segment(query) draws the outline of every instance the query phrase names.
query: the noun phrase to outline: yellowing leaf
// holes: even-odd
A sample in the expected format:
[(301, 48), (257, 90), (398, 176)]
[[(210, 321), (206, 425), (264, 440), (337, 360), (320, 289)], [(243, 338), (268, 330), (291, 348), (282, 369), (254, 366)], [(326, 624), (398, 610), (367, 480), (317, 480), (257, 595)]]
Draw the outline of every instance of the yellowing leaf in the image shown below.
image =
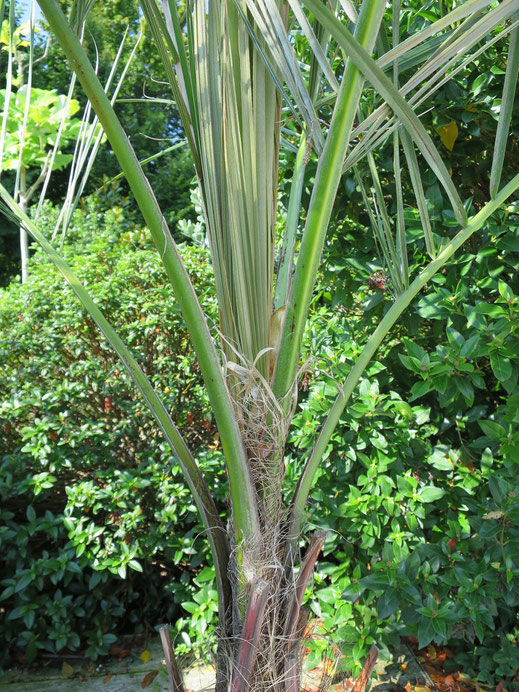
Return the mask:
[(442, 126), (438, 129), (438, 133), (443, 143), (449, 151), (452, 151), (455, 142), (458, 136), (458, 125), (453, 121), (446, 125)]
[(142, 662), (147, 663), (150, 659), (151, 655), (149, 650), (145, 650), (141, 653), (140, 658)]
[(499, 511), (491, 511), (493, 512), (489, 512), (484, 515), (483, 514), (483, 519), (489, 520), (492, 519), (498, 520), (504, 516), (503, 512)]
[(107, 684), (110, 680), (112, 676), (112, 673), (109, 673), (103, 680), (103, 684)]
[(72, 677), (74, 674), (74, 668), (66, 662), (63, 662), (61, 672), (63, 677), (68, 678)]

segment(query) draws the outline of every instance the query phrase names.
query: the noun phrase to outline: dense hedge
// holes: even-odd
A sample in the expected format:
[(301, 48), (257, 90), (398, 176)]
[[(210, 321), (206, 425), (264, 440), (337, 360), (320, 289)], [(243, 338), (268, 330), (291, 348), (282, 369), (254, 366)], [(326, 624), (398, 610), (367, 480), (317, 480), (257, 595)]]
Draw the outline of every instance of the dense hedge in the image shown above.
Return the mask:
[[(12, 285), (0, 294), (0, 510), (0, 653), (4, 664), (20, 649), (30, 661), (40, 648), (53, 652), (83, 648), (92, 659), (105, 652), (123, 631), (143, 631), (178, 617), (178, 604), (188, 598), (194, 588), (190, 576), (206, 558), (207, 544), (199, 529), (194, 504), (167, 447), (120, 364), (54, 268), (37, 253), (26, 285)], [(127, 228), (119, 207), (103, 215), (87, 205), (69, 236), (65, 255), (135, 354), (193, 448), (216, 447), (215, 431), (181, 318), (155, 250), (145, 246), (145, 235)], [(181, 253), (207, 311), (214, 314), (210, 272), (204, 251), (184, 246)], [(221, 469), (216, 452), (199, 451), (198, 459), (219, 495)]]
[[(332, 528), (308, 603), (323, 622), (323, 630), (344, 649), (346, 668), (356, 668), (373, 639), (380, 645), (402, 634), (416, 636), (420, 644), (445, 643), (458, 652), (454, 663), (488, 683), (513, 678), (519, 668), (517, 606), (519, 602), (519, 508), (514, 480), (519, 456), (518, 402), (516, 393), (519, 316), (519, 224), (516, 213), (504, 214), (422, 293), (369, 368), (336, 433), (311, 497), (308, 532), (315, 526)], [(53, 269), (37, 254), (28, 285), (7, 288), (0, 297), (0, 363), (0, 417), (4, 435), (0, 444), (0, 549), (6, 560), (0, 565), (3, 655), (34, 657), (38, 651), (85, 650), (91, 658), (104, 654), (118, 635), (177, 619), (179, 652), (205, 647), (216, 607), (206, 543), (188, 493), (159, 434), (117, 362)], [(147, 247), (145, 234), (128, 225), (120, 208), (101, 215), (87, 203), (64, 252), (134, 351), (192, 445), (221, 503), (226, 495), (215, 430), (182, 324), (154, 251)], [(300, 406), (290, 443), (286, 488), (292, 487), (324, 416), (370, 329), (388, 304), (388, 294), (369, 279), (375, 250), (357, 226), (342, 224), (332, 239), (310, 320), (306, 346), (319, 355), (308, 361), (300, 385)], [(202, 248), (182, 247), (183, 256), (209, 314), (216, 315), (206, 252)], [(423, 261), (419, 242), (412, 245), (414, 267)], [(325, 639), (312, 643), (318, 656)]]

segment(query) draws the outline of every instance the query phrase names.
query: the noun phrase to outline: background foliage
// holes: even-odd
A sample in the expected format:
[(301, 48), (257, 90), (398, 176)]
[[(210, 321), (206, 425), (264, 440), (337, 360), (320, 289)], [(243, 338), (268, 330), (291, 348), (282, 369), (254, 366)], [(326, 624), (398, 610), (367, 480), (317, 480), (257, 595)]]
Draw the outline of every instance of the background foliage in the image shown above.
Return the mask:
[[(141, 160), (153, 156), (181, 138), (178, 116), (165, 81), (161, 62), (156, 58), (146, 24), (140, 15), (137, 0), (115, 0), (109, 4), (95, 2), (87, 18), (85, 34), (86, 46), (94, 62), (98, 61), (98, 74), (103, 85), (107, 80), (124, 33), (128, 30), (128, 35), (123, 48), (120, 66), (125, 65), (142, 27), (144, 35), (124, 81), (117, 104), (117, 114), (123, 122), (137, 154)], [(190, 189), (194, 174), (194, 170), (187, 146), (146, 165), (146, 172), (173, 232), (179, 219), (195, 220), (196, 215), (190, 200)], [(33, 87), (54, 90), (60, 94), (68, 92), (70, 75), (66, 60), (57, 41), (46, 44), (47, 33), (36, 34), (35, 58), (45, 54), (45, 59), (34, 63)], [(6, 285), (19, 269), (18, 229), (3, 217), (0, 220), (0, 286)], [(103, 184), (120, 173), (120, 168), (109, 146), (105, 145), (100, 151), (94, 163), (85, 192), (106, 195), (104, 206), (109, 207), (110, 187)], [(66, 193), (69, 171), (65, 170), (54, 173), (47, 199), (56, 204), (62, 200)], [(0, 54), (0, 74), (6, 74), (7, 54), (4, 50)], [(141, 225), (142, 218), (136, 204), (132, 202), (132, 210)], [(75, 95), (83, 109), (86, 105), (81, 89)], [(120, 184), (123, 194), (129, 190), (123, 180)], [(62, 4), (65, 9), (72, 4), (68, 0)], [(9, 173), (3, 178), (9, 181)], [(76, 117), (83, 115), (81, 109)]]
[[(421, 648), (432, 642), (448, 645), (460, 653), (454, 663), (485, 682), (496, 682), (504, 676), (511, 680), (517, 672), (519, 504), (514, 481), (518, 459), (517, 332), (518, 328), (517, 215), (504, 213), (443, 275), (438, 276), (414, 304), (407, 323), (402, 325), (371, 367), (334, 438), (334, 444), (312, 496), (311, 519), (320, 526), (326, 516), (335, 535), (328, 545), (329, 562), (319, 563), (317, 583), (326, 587), (315, 594), (313, 608), (336, 633), (335, 640), (349, 642), (350, 663), (361, 660), (371, 643), (399, 633), (416, 637)], [(374, 311), (383, 310), (384, 294), (375, 309), (371, 298), (384, 292), (370, 286), (346, 262), (341, 273), (355, 296), (346, 311), (340, 304), (333, 307), (332, 330), (324, 331), (338, 282), (325, 286), (316, 309), (312, 335), (325, 357), (306, 372), (309, 390), (294, 428), (293, 443), (303, 450), (311, 444), (322, 417), (335, 398), (334, 376), (347, 372), (364, 335), (362, 327)], [(315, 374), (329, 373), (329, 382), (311, 384)]]
[[(2, 648), (4, 655), (20, 646), (30, 661), (40, 647), (52, 652), (86, 647), (89, 657), (106, 653), (116, 634), (128, 629), (142, 630), (178, 615), (178, 605), (191, 593), (190, 574), (202, 563), (207, 547), (196, 523), (196, 509), (163, 441), (107, 345), (99, 339), (97, 328), (78, 311), (74, 298), (50, 265), (37, 252), (27, 287), (11, 284), (0, 300), (0, 332), (10, 338), (0, 340), (0, 419), (2, 423), (0, 489), (2, 513), (0, 544), (3, 557), (1, 570)], [(146, 244), (144, 231), (135, 230), (124, 218), (124, 208), (115, 206), (103, 215), (91, 201), (78, 215), (65, 252), (133, 349), (189, 441), (196, 447), (213, 443), (214, 431), (196, 364), (192, 358), (183, 323), (161, 271), (159, 257)], [(184, 246), (182, 254), (209, 311), (215, 310), (205, 252)], [(220, 468), (216, 452), (201, 462), (218, 487)], [(49, 209), (48, 222), (51, 229), (56, 211)]]
[[(356, 669), (373, 640), (383, 645), (401, 635), (416, 636), (421, 645), (446, 643), (458, 652), (455, 662), (487, 683), (515, 675), (517, 636), (519, 509), (514, 482), (519, 442), (516, 384), (517, 374), (519, 219), (512, 207), (415, 301), (409, 322), (401, 324), (369, 369), (337, 432), (311, 498), (309, 524), (333, 529), (307, 602), (317, 617), (319, 637), (310, 641), (311, 663), (327, 651), (328, 640), (341, 644), (344, 669)], [(207, 546), (190, 497), (156, 430), (115, 359), (46, 260), (37, 251), (29, 283), (4, 289), (0, 304), (0, 331), (10, 338), (1, 342), (1, 507), (0, 548), (6, 557), (1, 572), (2, 649), (7, 657), (34, 658), (38, 651), (84, 650), (92, 659), (104, 654), (122, 632), (149, 631), (160, 622), (177, 620), (179, 653), (200, 652), (213, 623), (216, 604), (212, 570), (206, 566)], [(223, 504), (227, 490), (220, 474), (218, 443), (201, 383), (180, 318), (144, 231), (126, 217), (125, 198), (113, 189), (111, 210), (102, 212), (95, 197), (86, 201), (77, 216), (65, 253), (129, 343), (191, 443), (211, 450), (200, 456)], [(360, 225), (337, 225), (325, 263), (307, 334), (307, 348), (321, 355), (305, 365), (286, 478), (287, 487), (296, 480), (302, 455), (312, 446), (320, 421), (337, 393), (334, 378), (347, 371), (375, 316), (383, 311), (387, 293), (369, 279), (377, 264), (376, 247)], [(216, 312), (205, 249), (184, 245), (181, 252), (210, 315)], [(355, 255), (346, 262), (343, 243), (356, 245)], [(57, 211), (47, 208), (49, 228)]]
[[(342, 668), (355, 670), (373, 641), (382, 646), (400, 636), (416, 637), (420, 646), (446, 643), (455, 654), (453, 663), (486, 684), (505, 680), (509, 690), (519, 670), (519, 551), (519, 504), (515, 479), (519, 460), (518, 336), (519, 330), (519, 222), (516, 205), (489, 224), (416, 300), (368, 370), (337, 431), (313, 493), (308, 525), (333, 529), (306, 602), (318, 618), (318, 631), (342, 646)], [(211, 569), (206, 566), (207, 545), (189, 495), (156, 429), (115, 359), (46, 260), (36, 251), (27, 286), (12, 285), (0, 292), (0, 551), (1, 664), (34, 659), (38, 652), (84, 651), (91, 659), (106, 654), (122, 632), (151, 631), (160, 621), (178, 621), (177, 651), (205, 653), (216, 604)], [(82, 203), (64, 253), (133, 350), (199, 456), (223, 507), (227, 491), (220, 470), (218, 443), (207, 402), (180, 317), (136, 209), (124, 190), (110, 183)], [(307, 333), (307, 348), (321, 355), (305, 364), (285, 483), (293, 483), (336, 391), (334, 378), (345, 373), (376, 320), (384, 313), (389, 289), (354, 179), (345, 177), (336, 205), (333, 225)], [(466, 70), (444, 90), (434, 112), (424, 107), (423, 122), (443, 146), (469, 205), (477, 209), (488, 197), (487, 180), (505, 64), (499, 43), (483, 62)], [(215, 317), (212, 279), (189, 191), (193, 168), (182, 149), (174, 157), (160, 159), (147, 170), (160, 201), (183, 235), (199, 243), (181, 249), (206, 311)], [(141, 157), (154, 153), (179, 133), (174, 111), (151, 101), (144, 104), (120, 103), (120, 111)], [(135, 37), (138, 17), (134, 1), (110, 3), (110, 31), (104, 4), (96, 4), (90, 27), (100, 51), (100, 74), (107, 74), (116, 37), (129, 22)], [(125, 85), (125, 97), (166, 96), (152, 78), (161, 74), (145, 39)], [(455, 224), (432, 174), (423, 166), (423, 182), (436, 235), (453, 233)], [(53, 44), (39, 76), (42, 88), (67, 89), (60, 51)], [(416, 270), (424, 261), (418, 219), (408, 214), (410, 263)], [(94, 168), (91, 191), (118, 172), (111, 151), (105, 150)], [(391, 147), (376, 158), (381, 177), (393, 175)], [(311, 661), (329, 650), (326, 637), (311, 641)], [(316, 168), (309, 161), (303, 198), (308, 198)], [(518, 121), (514, 114), (508, 148), (517, 150)], [(283, 151), (281, 178), (293, 167), (293, 154)], [(423, 14), (442, 12), (440, 3), (423, 4)], [(54, 202), (59, 202), (65, 183), (57, 178)], [(417, 13), (405, 32), (414, 32), (422, 21)], [(47, 223), (50, 230), (57, 211), (47, 207)]]

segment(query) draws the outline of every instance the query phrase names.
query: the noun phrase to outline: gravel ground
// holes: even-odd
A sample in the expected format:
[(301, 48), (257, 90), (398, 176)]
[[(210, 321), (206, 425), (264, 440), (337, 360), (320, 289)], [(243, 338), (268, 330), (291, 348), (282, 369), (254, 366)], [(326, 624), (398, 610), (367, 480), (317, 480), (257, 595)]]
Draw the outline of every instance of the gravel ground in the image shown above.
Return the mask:
[[(4, 685), (7, 692), (131, 692), (146, 689), (150, 692), (170, 692), (163, 664), (163, 653), (158, 639), (149, 646), (150, 658), (146, 661), (142, 661), (138, 653), (132, 654), (120, 661), (111, 660), (96, 667), (81, 660), (71, 659), (57, 667), (51, 663), (47, 666), (35, 671), (26, 671), (19, 669), (8, 670), (0, 680), (0, 690)], [(395, 650), (390, 661), (379, 661), (375, 668), (376, 674), (371, 682), (371, 689), (377, 688), (377, 692), (403, 692), (408, 684), (413, 688), (425, 686), (429, 681), (428, 676), (410, 650), (403, 644)], [(213, 689), (214, 675), (211, 666), (195, 665), (184, 671), (185, 687), (194, 692)], [(319, 673), (316, 671), (305, 674), (303, 682), (308, 692), (317, 691), (319, 684)], [(344, 680), (335, 686), (336, 692), (346, 692), (352, 688), (352, 681)]]

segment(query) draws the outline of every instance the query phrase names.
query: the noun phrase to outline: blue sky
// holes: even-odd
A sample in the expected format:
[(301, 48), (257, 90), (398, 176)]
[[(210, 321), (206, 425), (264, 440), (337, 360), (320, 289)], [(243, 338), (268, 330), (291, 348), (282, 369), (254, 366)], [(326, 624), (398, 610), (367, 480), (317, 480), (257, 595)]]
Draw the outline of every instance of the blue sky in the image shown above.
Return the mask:
[[(26, 21), (29, 19), (31, 6), (32, 4), (31, 0), (18, 0), (16, 6), (22, 10), (22, 21)], [(43, 18), (43, 15), (39, 6), (37, 2), (35, 2), (35, 17), (37, 21)]]

